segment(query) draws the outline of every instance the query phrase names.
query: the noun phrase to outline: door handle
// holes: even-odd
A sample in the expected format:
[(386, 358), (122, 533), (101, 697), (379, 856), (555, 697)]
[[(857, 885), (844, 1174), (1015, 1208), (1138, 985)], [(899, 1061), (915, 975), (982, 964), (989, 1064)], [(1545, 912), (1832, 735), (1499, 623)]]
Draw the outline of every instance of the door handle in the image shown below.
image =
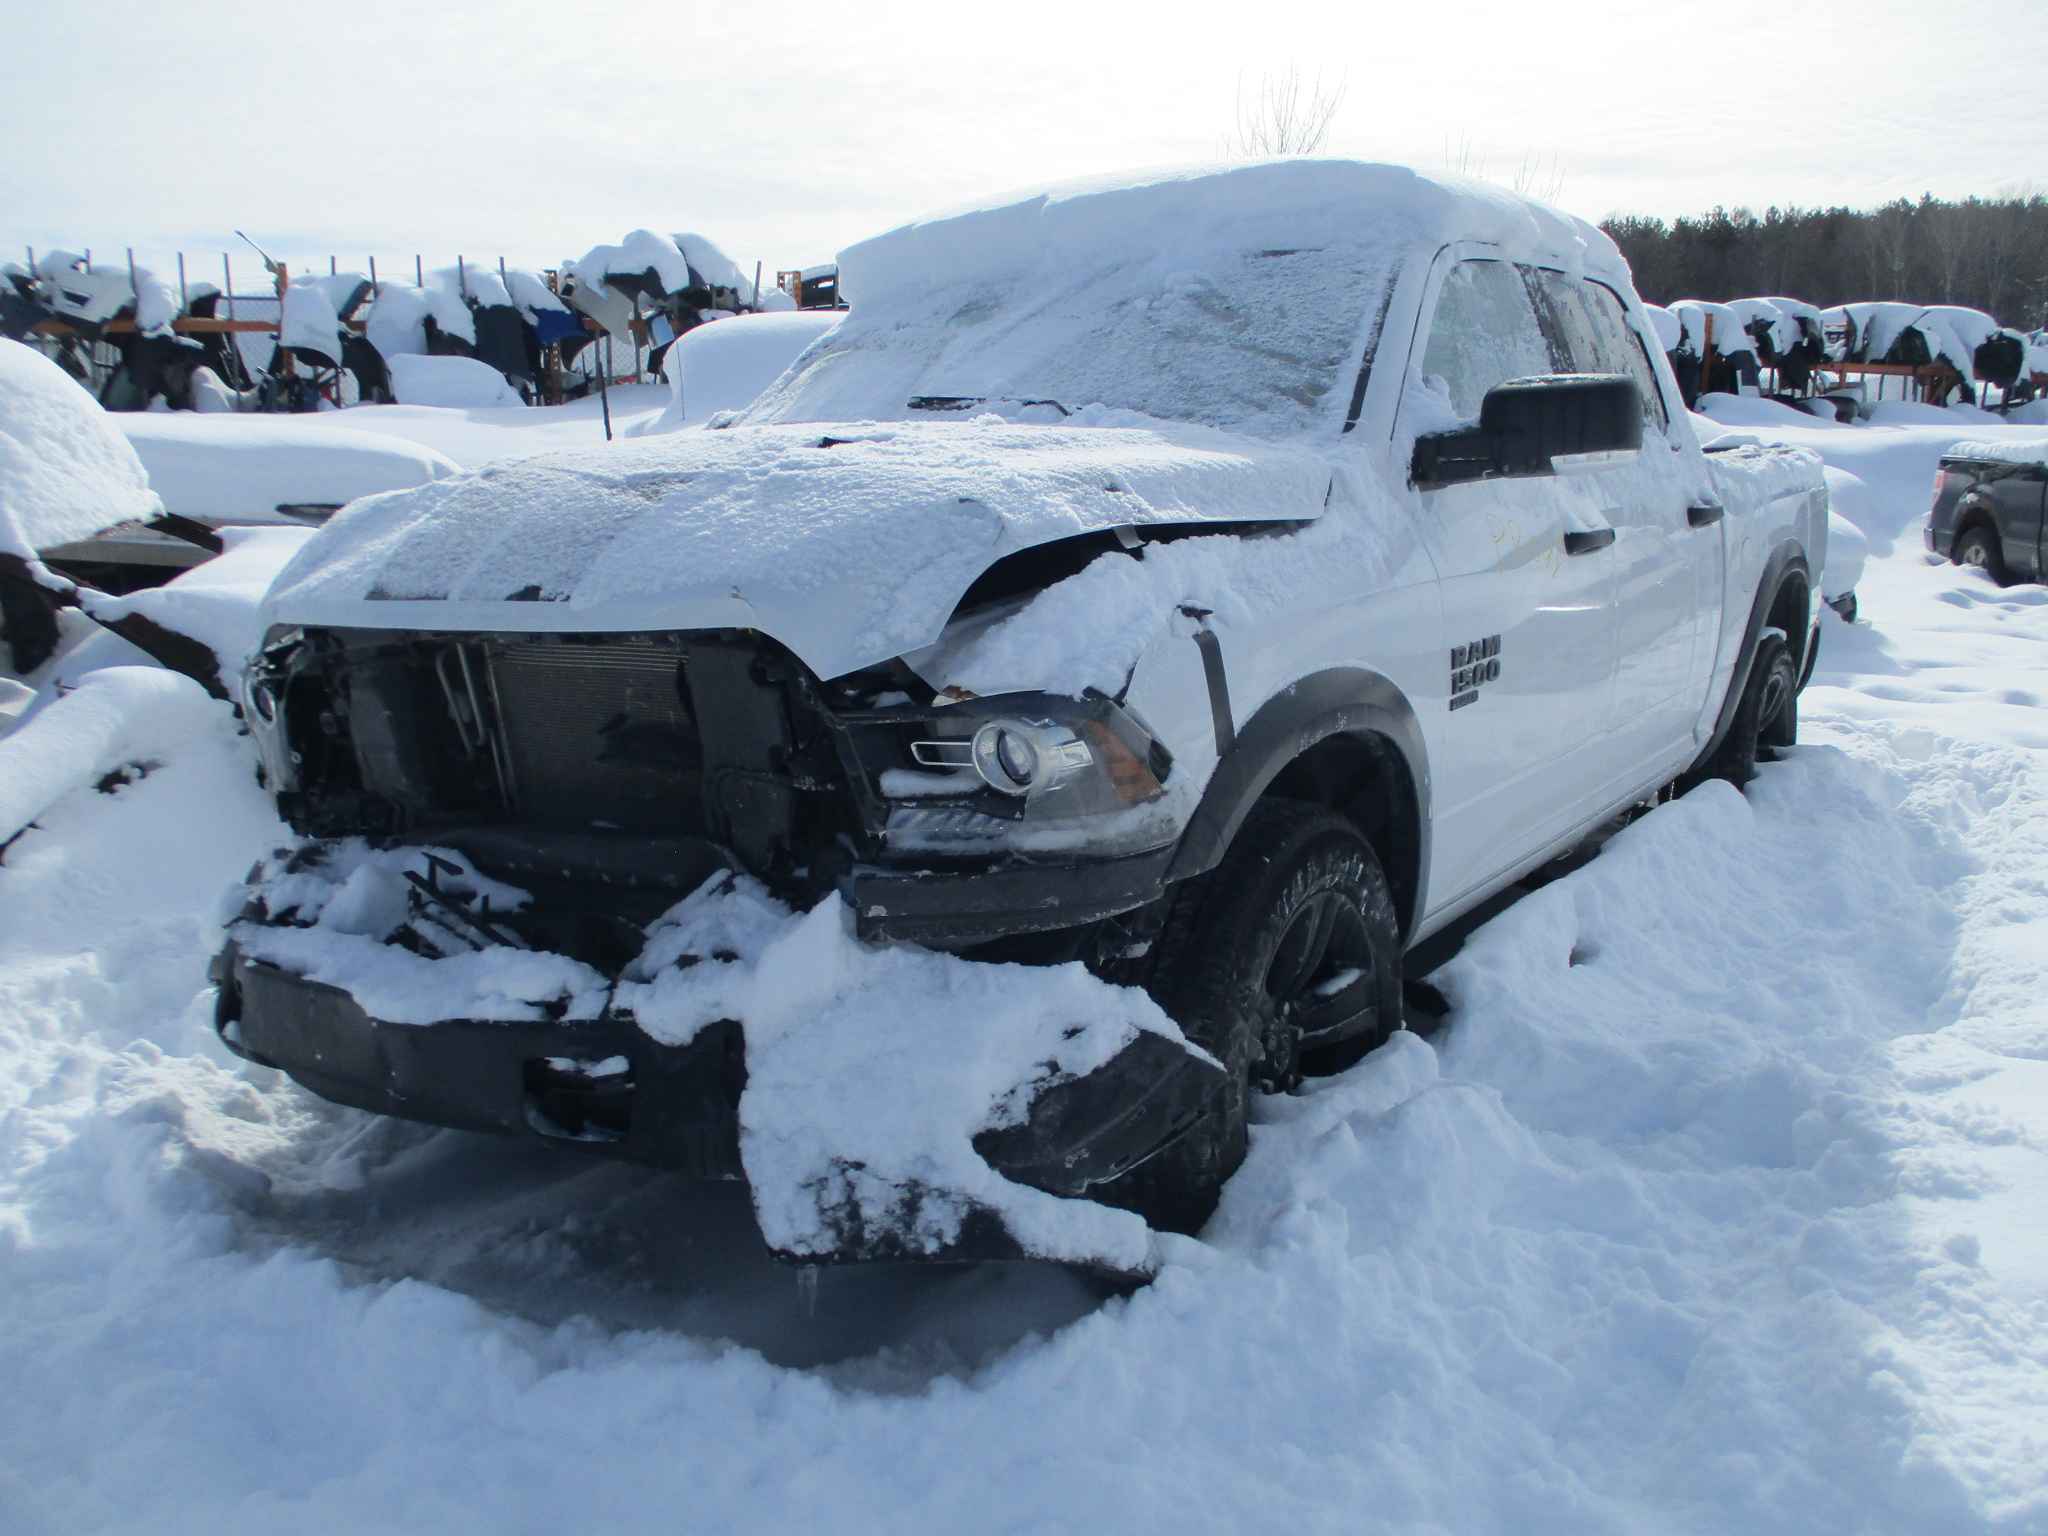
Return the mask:
[(1689, 506), (1687, 510), (1688, 521), (1691, 527), (1697, 528), (1707, 527), (1719, 522), (1724, 516), (1724, 506), (1714, 503), (1702, 503)]
[(1577, 531), (1567, 531), (1563, 537), (1567, 555), (1577, 555), (1592, 552), (1609, 546), (1615, 542), (1616, 532), (1610, 527), (1593, 530)]

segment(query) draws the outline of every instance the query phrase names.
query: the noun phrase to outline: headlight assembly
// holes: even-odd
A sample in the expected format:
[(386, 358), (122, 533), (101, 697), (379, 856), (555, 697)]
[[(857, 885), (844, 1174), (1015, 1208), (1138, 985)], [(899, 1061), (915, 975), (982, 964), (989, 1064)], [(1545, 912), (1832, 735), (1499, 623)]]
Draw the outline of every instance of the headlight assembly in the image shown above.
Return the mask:
[(1079, 699), (1040, 694), (998, 695), (941, 706), (868, 712), (844, 718), (857, 757), (874, 794), (872, 802), (885, 845), (928, 852), (1091, 846), (1110, 852), (1134, 839), (1143, 844), (1163, 818), (1144, 809), (1161, 798), (1172, 769), (1171, 753), (1114, 701), (1093, 692)]

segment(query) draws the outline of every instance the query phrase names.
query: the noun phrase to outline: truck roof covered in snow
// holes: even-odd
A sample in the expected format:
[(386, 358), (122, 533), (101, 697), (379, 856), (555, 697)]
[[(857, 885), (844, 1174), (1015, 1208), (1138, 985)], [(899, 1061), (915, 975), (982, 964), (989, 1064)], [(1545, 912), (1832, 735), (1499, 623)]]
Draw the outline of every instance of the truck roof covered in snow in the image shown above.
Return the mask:
[(1057, 401), (1068, 410), (1097, 404), (1272, 436), (1338, 433), (1400, 270), (1454, 240), (1498, 243), (1507, 254), (1604, 276), (1625, 288), (1626, 268), (1609, 238), (1592, 225), (1492, 186), (1355, 161), (1293, 159), (1234, 166), (1169, 170), (1061, 186), (901, 227), (845, 250), (838, 265), (854, 311), (799, 370), (768, 391), (748, 414), (760, 422), (901, 419), (914, 398)]

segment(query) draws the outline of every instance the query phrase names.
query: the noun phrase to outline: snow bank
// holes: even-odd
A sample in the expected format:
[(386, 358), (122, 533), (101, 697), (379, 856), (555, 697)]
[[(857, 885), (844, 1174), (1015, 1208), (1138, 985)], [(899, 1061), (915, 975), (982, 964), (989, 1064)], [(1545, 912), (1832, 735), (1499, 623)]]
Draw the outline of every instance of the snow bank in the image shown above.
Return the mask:
[(282, 575), (269, 605), (277, 622), (416, 625), (429, 628), (547, 631), (748, 627), (766, 630), (828, 678), (932, 642), (970, 582), (998, 556), (1076, 533), (1163, 523), (1317, 517), (1331, 483), (1328, 466), (1308, 452), (1189, 426), (1113, 427), (1021, 426), (990, 416), (970, 421), (836, 426), (830, 434), (794, 425), (666, 435), (520, 461), (356, 505), (331, 521)]
[(1869, 542), (1861, 528), (1872, 519), (1872, 493), (1861, 477), (1829, 465), (1824, 470), (1829, 499), (1829, 533), (1822, 579), (1823, 595), (1831, 600), (1854, 593), (1868, 558)]
[(836, 311), (792, 312), (742, 315), (691, 330), (678, 339), (664, 364), (674, 380), (670, 405), (645, 431), (663, 432), (746, 407), (808, 347), (833, 329), (842, 316)]
[[(170, 511), (196, 519), (274, 521), (281, 505), (337, 506), (369, 494), (420, 485), (459, 473), (459, 465), (439, 452), (403, 438), (293, 416), (183, 413), (119, 413), (110, 419), (148, 471), (150, 482)], [(348, 422), (365, 419), (351, 411)]]
[(389, 358), (392, 393), (400, 404), (462, 408), (520, 406), (524, 401), (500, 371), (477, 359), (457, 356), (400, 355)]
[(0, 553), (32, 561), (36, 550), (83, 539), (120, 522), (153, 518), (164, 510), (142, 464), (107, 412), (77, 383), (37, 351), (13, 340), (0, 339)]

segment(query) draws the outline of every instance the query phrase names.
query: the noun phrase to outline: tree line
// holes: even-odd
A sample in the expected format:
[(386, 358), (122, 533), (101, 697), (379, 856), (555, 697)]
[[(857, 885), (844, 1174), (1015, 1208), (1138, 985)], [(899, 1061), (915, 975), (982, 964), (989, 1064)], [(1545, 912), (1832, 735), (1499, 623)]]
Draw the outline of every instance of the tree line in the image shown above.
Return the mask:
[(2006, 325), (2026, 330), (2048, 327), (2048, 196), (2028, 189), (2014, 195), (1946, 202), (1925, 194), (1917, 203), (1901, 198), (1876, 209), (1769, 207), (1760, 215), (1743, 206), (1671, 220), (1633, 214), (1611, 215), (1601, 226), (1618, 244), (1646, 301), (1665, 304), (1682, 297), (1716, 301), (1755, 296), (1787, 296), (1826, 306), (1853, 301), (1884, 300), (1963, 305), (1985, 311)]

